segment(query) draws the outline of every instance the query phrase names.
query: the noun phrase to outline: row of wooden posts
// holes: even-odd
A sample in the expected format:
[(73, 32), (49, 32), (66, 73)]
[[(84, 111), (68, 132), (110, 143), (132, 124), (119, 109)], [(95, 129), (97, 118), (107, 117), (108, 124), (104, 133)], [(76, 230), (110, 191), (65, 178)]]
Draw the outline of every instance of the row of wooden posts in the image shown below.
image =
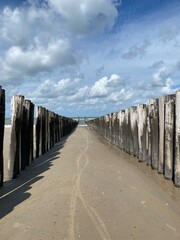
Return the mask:
[[(39, 156), (45, 153), (55, 145), (63, 137), (69, 133), (77, 126), (78, 122), (73, 120), (73, 119), (58, 115), (50, 111), (43, 107), (37, 106), (35, 128), (34, 127), (34, 104), (30, 100), (26, 100), (23, 96), (13, 96), (11, 104), (12, 109), (11, 126), (10, 146), (8, 164), (9, 179), (16, 178), (20, 171), (25, 169), (32, 162), (34, 158)], [(0, 87), (0, 186), (4, 185), (3, 184), (3, 140), (4, 134), (5, 116), (5, 91)]]
[(154, 169), (156, 169), (159, 173), (164, 174), (164, 178), (174, 181), (175, 186), (180, 187), (180, 91), (177, 91), (176, 94), (161, 97), (158, 99), (151, 99), (148, 104), (142, 104), (128, 108), (128, 109), (113, 113), (88, 121), (87, 124), (93, 128), (107, 140), (119, 147), (121, 149), (137, 157), (140, 161), (144, 161)]

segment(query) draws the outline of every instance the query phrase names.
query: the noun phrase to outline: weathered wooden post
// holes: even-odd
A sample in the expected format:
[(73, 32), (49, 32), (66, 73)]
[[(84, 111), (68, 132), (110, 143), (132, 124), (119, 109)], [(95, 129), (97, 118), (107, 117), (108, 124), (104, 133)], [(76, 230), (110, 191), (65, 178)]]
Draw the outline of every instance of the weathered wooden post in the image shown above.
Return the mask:
[(146, 161), (146, 136), (147, 120), (147, 109), (145, 104), (141, 104), (137, 106), (138, 120), (138, 136), (139, 152), (139, 161)]
[(126, 123), (125, 114), (125, 110), (122, 110), (121, 113), (121, 136), (122, 150), (126, 151)]
[(46, 110), (43, 106), (41, 110), (42, 112), (41, 111), (42, 117), (42, 124), (41, 139), (42, 142), (41, 147), (41, 154), (43, 155), (45, 152), (46, 136), (46, 118), (45, 113), (46, 115)]
[(149, 115), (150, 111), (150, 105), (147, 105), (147, 126), (146, 135), (147, 133), (146, 138), (146, 145), (147, 161), (147, 165), (150, 165), (151, 167), (152, 157), (152, 142), (151, 137), (152, 139), (151, 132), (151, 128), (150, 113)]
[(110, 141), (110, 126), (111, 128), (110, 123), (111, 125), (110, 118), (110, 114), (106, 115), (108, 116), (107, 129), (107, 131), (108, 139), (106, 140)]
[(158, 168), (158, 172), (163, 174), (164, 173), (165, 161), (164, 156), (165, 158), (165, 106), (166, 102), (167, 102), (173, 98), (175, 99), (175, 94), (172, 95), (162, 96), (159, 98), (159, 157)]
[(106, 115), (104, 116), (105, 126), (105, 139), (108, 140), (109, 140), (108, 137), (108, 132), (109, 124), (109, 120), (108, 115)]
[(10, 147), (9, 160), (8, 165), (9, 177), (12, 178), (16, 178), (19, 173), (20, 168), (21, 164), (21, 145), (22, 147), (21, 141), (22, 121), (23, 114), (23, 110), (24, 96), (13, 96), (12, 101), (12, 109), (11, 128)]
[(164, 154), (165, 158), (165, 162), (164, 175), (166, 179), (172, 180), (173, 176), (174, 154), (174, 133), (175, 125), (174, 127), (175, 119), (175, 99), (173, 96), (169, 101), (165, 103), (165, 150)]
[(133, 151), (133, 155), (137, 157), (138, 157), (138, 132), (137, 117), (138, 117), (137, 114), (137, 107), (131, 107), (130, 110), (130, 121), (131, 133), (132, 139)]
[(119, 146), (119, 123), (118, 112), (116, 112), (115, 128), (115, 145), (118, 146)]
[(109, 142), (111, 142), (112, 130), (112, 114), (109, 114)]
[(112, 119), (111, 124), (112, 128), (111, 135), (111, 143), (114, 144), (115, 144), (115, 133), (116, 135), (115, 131), (116, 127), (115, 128), (116, 120), (116, 113), (112, 113), (111, 116), (111, 121)]
[(159, 159), (158, 168), (158, 172), (163, 174), (164, 172), (164, 154), (165, 148), (164, 139), (165, 133), (164, 135), (165, 129), (165, 108), (166, 96), (161, 96), (159, 99)]
[(118, 145), (121, 150), (122, 148), (122, 120), (121, 111), (118, 112), (119, 128), (119, 145)]
[(174, 182), (177, 187), (180, 187), (180, 90), (176, 92), (176, 97), (175, 104), (176, 102), (175, 111), (175, 158), (174, 175)]
[(128, 152), (129, 154), (133, 154), (133, 139), (131, 125), (131, 114), (130, 116), (131, 112), (131, 110), (129, 107), (127, 110), (126, 108), (127, 116), (127, 120), (128, 118), (127, 123), (127, 129), (128, 143)]
[(125, 145), (125, 150), (127, 153), (131, 153), (129, 151), (130, 147), (129, 142), (129, 123), (128, 119), (129, 121), (128, 116), (128, 109), (125, 109), (125, 113), (124, 118), (125, 116), (124, 121), (124, 131)]
[(48, 111), (48, 150), (51, 149), (51, 111)]
[(33, 160), (33, 144), (34, 118), (34, 104), (29, 100), (25, 100), (23, 104), (23, 117), (22, 121), (21, 138), (22, 142), (21, 151), (21, 169), (24, 170), (26, 166), (28, 166)]
[(3, 185), (3, 180), (4, 174), (3, 167), (4, 169), (3, 158), (3, 145), (4, 133), (5, 117), (5, 91), (0, 85), (0, 187), (4, 186)]
[(151, 99), (149, 102), (149, 108), (148, 115), (150, 126), (150, 131), (149, 148), (150, 152), (148, 162), (150, 166), (151, 164), (152, 169), (156, 169), (158, 168), (159, 150), (159, 112), (158, 99)]
[(28, 149), (29, 132), (29, 120), (28, 122), (29, 116), (29, 111), (28, 113), (29, 107), (29, 102), (26, 101), (26, 99), (23, 103), (22, 116), (22, 121), (21, 136), (21, 140), (23, 144), (22, 143), (21, 150), (21, 159), (20, 170), (24, 170), (26, 166), (28, 159), (28, 154), (29, 156)]
[(39, 106), (37, 106), (36, 111), (36, 157), (39, 157), (40, 156), (41, 144), (41, 125), (42, 127), (41, 120), (41, 107)]
[(45, 123), (46, 127), (45, 125), (46, 132), (45, 147), (45, 152), (46, 152), (50, 149), (48, 147), (49, 143), (48, 145), (49, 135), (49, 112), (46, 108), (45, 115)]
[(31, 101), (30, 103), (29, 122), (29, 129), (30, 127), (29, 131), (30, 133), (29, 137), (30, 147), (29, 164), (33, 161), (34, 157), (34, 105)]

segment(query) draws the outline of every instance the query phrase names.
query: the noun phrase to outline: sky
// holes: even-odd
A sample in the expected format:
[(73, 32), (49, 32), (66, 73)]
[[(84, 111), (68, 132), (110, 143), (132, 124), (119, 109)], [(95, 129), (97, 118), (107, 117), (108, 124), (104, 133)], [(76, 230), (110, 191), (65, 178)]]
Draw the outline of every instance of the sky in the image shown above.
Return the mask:
[(175, 93), (180, 87), (180, 0), (59, 0), (0, 0), (0, 85), (6, 90), (6, 116), (9, 117), (11, 113), (10, 107), (11, 97), (15, 95), (24, 95), (26, 99), (30, 99), (36, 106), (42, 106), (61, 115), (70, 117), (85, 116), (94, 117), (121, 110), (142, 103), (148, 103), (149, 99)]

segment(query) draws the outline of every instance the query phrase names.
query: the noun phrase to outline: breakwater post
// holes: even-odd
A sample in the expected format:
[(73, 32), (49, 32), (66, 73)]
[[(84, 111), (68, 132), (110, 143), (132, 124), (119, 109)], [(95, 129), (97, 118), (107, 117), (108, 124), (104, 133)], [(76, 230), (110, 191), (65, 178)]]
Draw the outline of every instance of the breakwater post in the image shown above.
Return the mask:
[(61, 138), (67, 135), (68, 134), (77, 126), (78, 122), (70, 118), (65, 117), (54, 113), (41, 106), (37, 106), (36, 111), (36, 157), (38, 157), (42, 155), (52, 148), (55, 144), (56, 143), (61, 140)]
[(165, 123), (164, 130), (165, 128), (164, 135), (165, 135), (164, 140), (165, 141), (164, 146), (164, 175), (166, 179), (172, 180), (173, 178), (173, 173), (174, 149), (174, 145), (175, 121), (175, 97), (176, 96), (172, 95), (168, 97), (169, 99), (165, 104)]
[(145, 162), (153, 169), (164, 175), (165, 179), (173, 180), (175, 186), (180, 187), (180, 90), (174, 94), (160, 97), (160, 99), (151, 99), (148, 104), (141, 104), (136, 107), (131, 107), (127, 109), (119, 111), (118, 113), (113, 113), (88, 121), (87, 120), (87, 125), (100, 133), (104, 138), (124, 151), (137, 157), (140, 162)]
[(8, 168), (9, 174), (9, 178), (16, 178), (20, 171), (25, 169), (25, 167), (29, 165), (33, 160), (33, 134), (34, 112), (34, 105), (30, 100), (26, 100), (24, 96), (13, 96), (11, 102), (12, 111), (11, 124), (10, 148), (9, 153)]
[(22, 147), (21, 149), (22, 143), (22, 136), (23, 114), (23, 110), (24, 96), (13, 96), (12, 100), (11, 101), (12, 112), (11, 125), (10, 147), (9, 158), (8, 167), (9, 173), (9, 177), (12, 178), (16, 178), (20, 171), (21, 165), (21, 161)]
[(174, 177), (175, 185), (178, 187), (180, 187), (180, 90), (176, 92), (176, 101), (175, 108), (176, 106), (175, 115), (175, 160), (174, 173)]
[(147, 137), (146, 139), (147, 127), (147, 108), (145, 104), (141, 104), (137, 106), (138, 118), (138, 137), (139, 153), (139, 161), (146, 161), (147, 159), (146, 149), (146, 145)]
[(24, 170), (26, 166), (28, 166), (33, 160), (33, 139), (34, 133), (33, 135), (34, 129), (33, 131), (34, 121), (34, 104), (29, 100), (24, 100), (23, 105), (23, 112), (21, 138), (22, 143), (21, 146), (21, 165), (20, 170)]
[(5, 91), (0, 85), (0, 187), (4, 186), (3, 185), (3, 180), (4, 174), (3, 167), (4, 169), (3, 158), (3, 148), (4, 132), (5, 116)]
[[(48, 110), (44, 107), (38, 106), (36, 112), (35, 139), (34, 136), (34, 104), (30, 100), (26, 100), (24, 96), (13, 96), (11, 101), (12, 111), (11, 126), (10, 147), (8, 163), (9, 179), (16, 178), (22, 169), (23, 170), (33, 161), (34, 157), (38, 157), (44, 154), (58, 142), (61, 138), (69, 133), (77, 126), (78, 122), (70, 118), (63, 117)], [(0, 100), (0, 109), (5, 109), (3, 104)], [(1, 167), (0, 172), (3, 179), (3, 167)], [(34, 147), (34, 138), (35, 140), (35, 150)], [(1, 114), (0, 116), (0, 124), (1, 122)], [(2, 126), (4, 127), (4, 121)], [(3, 128), (0, 128), (2, 132)], [(3, 160), (1, 165), (3, 166)]]

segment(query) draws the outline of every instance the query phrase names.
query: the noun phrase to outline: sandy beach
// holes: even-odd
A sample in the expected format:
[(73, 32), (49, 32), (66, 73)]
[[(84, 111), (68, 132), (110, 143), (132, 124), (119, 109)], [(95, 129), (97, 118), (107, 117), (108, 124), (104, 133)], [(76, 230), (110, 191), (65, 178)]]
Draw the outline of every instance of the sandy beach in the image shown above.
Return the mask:
[[(0, 191), (1, 195), (0, 200), (0, 239), (7, 240), (42, 240), (60, 239), (73, 240), (77, 239), (90, 240), (97, 240), (101, 239), (108, 240), (127, 240), (145, 240), (159, 239), (158, 240), (180, 239), (180, 189), (174, 187), (173, 183), (164, 179), (163, 176), (152, 170), (143, 163), (139, 163), (137, 159), (121, 151), (116, 147), (109, 144), (86, 127), (78, 127), (71, 135), (65, 138), (46, 154), (37, 159), (13, 181), (5, 182), (4, 186)], [(10, 129), (5, 129), (5, 150), (4, 155), (6, 161), (7, 153)]]

